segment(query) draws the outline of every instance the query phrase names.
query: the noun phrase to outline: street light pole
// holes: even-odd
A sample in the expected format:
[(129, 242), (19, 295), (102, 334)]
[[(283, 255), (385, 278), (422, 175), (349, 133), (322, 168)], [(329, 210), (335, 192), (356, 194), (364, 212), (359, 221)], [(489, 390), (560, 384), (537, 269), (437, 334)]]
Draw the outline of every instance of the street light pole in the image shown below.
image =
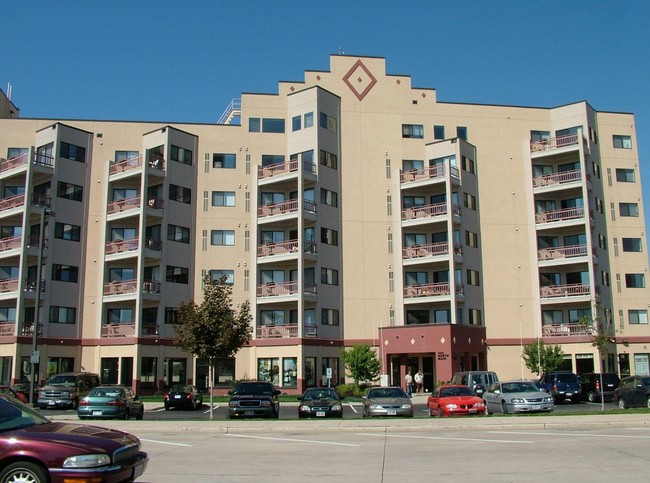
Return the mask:
[(34, 396), (35, 380), (38, 376), (36, 369), (40, 361), (40, 356), (37, 350), (37, 343), (39, 315), (40, 310), (41, 288), (42, 266), (45, 238), (45, 215), (47, 210), (45, 206), (41, 205), (38, 250), (36, 290), (34, 314), (34, 320), (32, 326), (32, 348), (30, 360), (31, 364), (31, 376), (29, 398), (30, 402), (34, 405), (35, 401)]

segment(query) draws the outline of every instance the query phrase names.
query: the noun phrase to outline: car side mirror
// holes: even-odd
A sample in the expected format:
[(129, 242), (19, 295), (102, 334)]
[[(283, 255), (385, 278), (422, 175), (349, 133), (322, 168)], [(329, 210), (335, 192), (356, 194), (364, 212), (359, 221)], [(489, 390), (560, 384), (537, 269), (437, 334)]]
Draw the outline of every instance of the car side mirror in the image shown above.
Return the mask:
[(228, 393), (228, 395), (232, 396), (234, 392), (234, 390), (229, 390)]
[(345, 398), (344, 396), (340, 396), (339, 398), (342, 402)]
[(281, 391), (276, 389), (276, 390), (273, 391), (273, 394), (276, 395), (276, 396), (281, 394)]
[(304, 397), (303, 396), (299, 396), (298, 395), (297, 400), (302, 401), (304, 400)]
[(140, 396), (136, 395), (134, 395), (133, 400), (136, 401), (140, 400)]

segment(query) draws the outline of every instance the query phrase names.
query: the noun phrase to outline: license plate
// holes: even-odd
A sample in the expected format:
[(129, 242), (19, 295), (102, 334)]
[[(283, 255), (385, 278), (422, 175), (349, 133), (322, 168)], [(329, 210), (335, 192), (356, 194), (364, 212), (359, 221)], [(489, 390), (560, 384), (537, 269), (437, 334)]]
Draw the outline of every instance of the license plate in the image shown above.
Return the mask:
[(397, 411), (395, 410), (388, 410), (387, 413), (387, 415), (391, 416), (395, 416), (397, 413)]
[(93, 410), (92, 413), (93, 416), (100, 416), (102, 415), (102, 411), (100, 410)]
[(469, 412), (470, 414), (475, 413), (477, 413), (477, 409), (470, 409)]
[(174, 398), (177, 399), (181, 399), (181, 395), (175, 395)]
[(570, 396), (574, 393), (570, 392), (566, 392), (565, 394), (566, 396)]
[(247, 416), (252, 416), (256, 413), (253, 411), (246, 411), (243, 413)]
[(55, 401), (50, 401), (49, 400), (48, 405), (53, 406), (56, 404)]
[(316, 414), (317, 417), (325, 417), (325, 412), (323, 411), (317, 411)]
[(137, 465), (134, 469), (134, 476), (133, 478), (135, 479), (142, 475), (144, 471), (144, 464), (139, 464), (141, 465)]

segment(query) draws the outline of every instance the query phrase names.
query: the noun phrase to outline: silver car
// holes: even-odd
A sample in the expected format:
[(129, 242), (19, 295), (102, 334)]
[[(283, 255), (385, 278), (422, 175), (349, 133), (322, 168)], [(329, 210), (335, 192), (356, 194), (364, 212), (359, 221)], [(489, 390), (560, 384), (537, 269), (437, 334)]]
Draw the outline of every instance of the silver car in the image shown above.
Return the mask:
[(488, 412), (492, 413), (496, 411), (506, 414), (512, 413), (533, 412), (552, 412), (554, 409), (554, 404), (553, 397), (547, 393), (539, 389), (533, 382), (524, 380), (513, 380), (494, 383), (489, 388), (482, 396), (486, 404)]
[(411, 400), (401, 388), (397, 387), (378, 387), (370, 389), (364, 399), (364, 417), (381, 416), (396, 416), (413, 417), (413, 405)]

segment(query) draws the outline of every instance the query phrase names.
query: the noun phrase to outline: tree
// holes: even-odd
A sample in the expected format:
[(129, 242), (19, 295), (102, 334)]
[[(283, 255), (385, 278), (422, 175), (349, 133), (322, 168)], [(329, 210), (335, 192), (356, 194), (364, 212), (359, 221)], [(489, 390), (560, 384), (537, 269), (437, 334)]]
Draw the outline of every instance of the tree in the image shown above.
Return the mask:
[(530, 344), (524, 346), (522, 354), (526, 367), (533, 372), (539, 375), (543, 373), (555, 371), (561, 368), (563, 363), (563, 351), (561, 347), (557, 345), (549, 346), (545, 345), (543, 341), (539, 340), (537, 342)]
[(203, 281), (203, 301), (199, 306), (192, 300), (179, 303), (177, 323), (173, 325), (176, 335), (176, 342), (182, 349), (207, 362), (209, 367), (210, 419), (212, 419), (212, 399), (214, 370), (219, 360), (231, 358), (252, 338), (250, 303), (245, 301), (238, 312), (233, 311), (231, 302), (232, 287), (226, 284), (226, 277), (222, 276), (219, 280), (213, 280), (208, 274)]
[(341, 354), (341, 358), (349, 372), (349, 376), (353, 378), (354, 382), (358, 385), (360, 381), (373, 381), (378, 378), (380, 367), (380, 362), (375, 352), (370, 345), (364, 344), (353, 345), (350, 349), (342, 349)]
[(615, 330), (611, 320), (611, 312), (605, 309), (602, 304), (596, 303), (594, 310), (596, 317), (588, 317), (584, 316), (580, 318), (579, 322), (587, 326), (591, 332), (591, 338), (592, 346), (598, 350), (600, 371), (599, 374), (599, 382), (601, 390), (601, 411), (605, 411), (604, 401), (604, 397), (602, 393), (603, 383), (603, 375), (605, 362), (605, 358), (609, 352), (609, 345), (615, 343)]

